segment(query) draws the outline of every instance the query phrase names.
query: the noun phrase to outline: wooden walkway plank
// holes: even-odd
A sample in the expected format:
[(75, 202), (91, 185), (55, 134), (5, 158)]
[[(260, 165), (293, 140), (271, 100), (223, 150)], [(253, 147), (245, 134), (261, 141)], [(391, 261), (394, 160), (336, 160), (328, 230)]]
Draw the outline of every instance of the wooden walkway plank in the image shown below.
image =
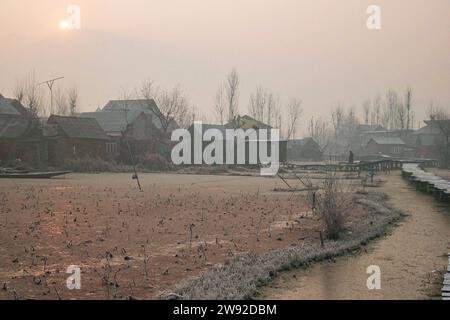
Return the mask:
[(407, 178), (411, 181), (415, 183), (417, 189), (438, 196), (440, 200), (450, 200), (450, 182), (442, 178), (437, 176), (430, 172), (426, 172), (420, 168), (419, 164), (411, 164), (403, 164), (402, 169), (402, 175)]
[(447, 272), (444, 276), (443, 286), (441, 291), (442, 293), (442, 299), (445, 300), (450, 300), (450, 253), (448, 253), (449, 260), (448, 261)]

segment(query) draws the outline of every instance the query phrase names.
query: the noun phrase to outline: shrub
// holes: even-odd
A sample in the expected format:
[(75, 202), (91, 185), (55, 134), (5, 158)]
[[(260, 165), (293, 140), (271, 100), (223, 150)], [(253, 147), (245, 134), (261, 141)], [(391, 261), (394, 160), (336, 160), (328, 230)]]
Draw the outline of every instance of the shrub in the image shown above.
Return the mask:
[(160, 171), (161, 170), (167, 170), (171, 169), (171, 165), (169, 161), (164, 157), (161, 155), (157, 153), (148, 153), (140, 160), (139, 165), (141, 167), (150, 170)]
[(319, 195), (317, 203), (317, 211), (321, 218), (322, 218), (325, 225), (325, 231), (327, 236), (332, 239), (337, 239), (341, 231), (343, 230), (347, 215), (352, 206), (353, 202), (348, 192), (345, 192), (341, 181), (333, 174), (328, 174), (323, 184), (323, 192)]
[(92, 157), (87, 155), (79, 158), (78, 157), (74, 159), (66, 160), (64, 164), (64, 168), (76, 172), (117, 172), (119, 171), (115, 163), (106, 161), (98, 157)]

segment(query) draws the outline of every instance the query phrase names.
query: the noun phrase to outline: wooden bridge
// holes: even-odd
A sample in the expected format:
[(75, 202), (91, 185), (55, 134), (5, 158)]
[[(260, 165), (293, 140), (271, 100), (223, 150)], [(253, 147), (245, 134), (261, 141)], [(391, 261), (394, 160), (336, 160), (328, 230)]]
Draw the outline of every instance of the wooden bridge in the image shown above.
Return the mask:
[(444, 277), (442, 292), (442, 299), (445, 300), (449, 300), (450, 302), (450, 252), (448, 255), (449, 259), (448, 263), (447, 272)]
[(380, 160), (373, 160), (357, 161), (353, 163), (345, 162), (334, 163), (302, 164), (297, 164), (289, 163), (285, 166), (290, 169), (295, 169), (304, 170), (311, 171), (309, 170), (323, 171), (346, 172), (360, 172), (364, 171), (369, 172), (388, 172), (392, 170), (398, 170), (402, 169), (403, 165), (406, 164), (412, 163), (416, 164), (420, 163), (424, 167), (432, 167), (436, 165), (436, 160), (423, 160), (413, 161), (397, 159), (382, 159)]
[(407, 179), (415, 185), (418, 190), (429, 193), (434, 195), (441, 200), (450, 201), (450, 181), (441, 178), (437, 176), (432, 173), (424, 171), (420, 166), (421, 165), (417, 164), (403, 164), (402, 171), (402, 176)]

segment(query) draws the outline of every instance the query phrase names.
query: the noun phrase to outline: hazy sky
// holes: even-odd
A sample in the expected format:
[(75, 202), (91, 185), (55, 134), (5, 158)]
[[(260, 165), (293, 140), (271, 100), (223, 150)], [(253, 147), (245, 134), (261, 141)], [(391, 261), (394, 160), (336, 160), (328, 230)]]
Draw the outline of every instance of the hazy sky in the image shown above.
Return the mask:
[[(81, 110), (87, 111), (103, 105), (110, 99), (119, 98), (124, 90), (131, 91), (145, 79), (152, 79), (163, 87), (180, 84), (196, 107), (210, 117), (217, 85), (234, 65), (241, 77), (240, 112), (246, 113), (249, 95), (260, 84), (276, 92), (286, 101), (295, 96), (303, 99), (304, 119), (314, 115), (327, 116), (332, 107), (339, 101), (345, 105), (353, 105), (360, 111), (364, 99), (384, 93), (389, 87), (403, 93), (408, 85), (413, 88), (414, 102), (418, 118), (422, 118), (431, 98), (450, 109), (450, 0), (176, 0), (0, 0), (0, 92), (8, 97), (16, 80), (24, 77), (34, 70), (37, 81), (64, 75), (62, 86), (78, 85), (81, 98)], [(66, 9), (71, 3), (81, 7), (81, 31), (61, 30), (58, 23), (67, 17)], [(382, 28), (378, 31), (371, 31), (366, 28), (367, 8), (370, 4), (380, 5), (382, 12)]]

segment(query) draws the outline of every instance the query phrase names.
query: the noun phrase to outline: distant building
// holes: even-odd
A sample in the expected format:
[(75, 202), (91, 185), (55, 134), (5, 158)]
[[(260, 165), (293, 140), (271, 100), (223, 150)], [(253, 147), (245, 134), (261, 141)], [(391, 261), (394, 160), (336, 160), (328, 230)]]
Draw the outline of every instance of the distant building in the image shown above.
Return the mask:
[[(223, 144), (223, 163), (227, 162), (226, 161), (227, 153), (233, 152), (234, 156), (234, 162), (236, 165), (238, 161), (237, 154), (237, 139), (234, 139), (234, 150), (227, 150), (227, 141), (226, 130), (228, 129), (232, 130), (241, 129), (245, 130), (251, 129), (255, 129), (254, 127), (255, 123), (246, 122), (246, 124), (239, 122), (245, 128), (239, 127), (232, 127), (237, 125), (236, 121), (233, 125), (229, 124), (230, 125), (208, 124), (202, 123), (202, 132), (195, 132), (196, 128), (195, 124), (191, 125), (188, 129), (190, 133), (191, 137), (191, 151), (192, 163), (194, 163), (194, 148), (196, 135), (197, 136), (203, 137), (205, 132), (211, 129), (215, 129), (219, 131), (222, 135), (223, 139), (221, 140)], [(286, 162), (286, 141), (279, 141), (279, 162)], [(245, 146), (245, 164), (255, 164), (251, 161), (250, 150), (249, 137), (246, 137)], [(254, 155), (256, 158), (256, 163), (260, 163), (259, 154), (259, 145), (262, 141), (260, 141), (258, 136), (256, 135), (256, 154)], [(202, 147), (202, 153), (205, 149), (211, 142), (205, 141), (204, 142), (202, 137), (201, 141)], [(271, 143), (267, 139), (263, 141), (267, 143), (267, 153), (271, 151)]]
[(172, 118), (167, 119), (165, 115), (161, 112), (156, 103), (153, 99), (137, 99), (133, 100), (112, 100), (108, 102), (102, 110), (102, 112), (106, 112), (110, 111), (115, 112), (119, 111), (120, 112), (126, 111), (127, 112), (142, 112), (150, 116), (155, 127), (161, 130), (166, 132), (163, 133), (170, 134), (175, 129), (179, 127), (175, 120)]
[(442, 131), (436, 123), (430, 120), (431, 121), (425, 121), (426, 126), (421, 128), (417, 130), (413, 133), (413, 143), (416, 148), (416, 157), (430, 159), (439, 159), (441, 156), (441, 145), (443, 144), (444, 138)]
[(351, 151), (350, 145), (346, 144), (343, 143), (338, 141), (338, 142), (331, 143), (331, 142), (326, 145), (323, 149), (323, 156), (324, 160), (331, 161), (347, 161), (348, 159), (350, 149)]
[(19, 160), (27, 164), (37, 165), (46, 160), (41, 140), (40, 141), (39, 121), (33, 118), (23, 106), (17, 100), (13, 99), (5, 98), (1, 95), (0, 100), (0, 163), (7, 164)]
[(309, 137), (303, 139), (287, 140), (287, 157), (288, 161), (319, 161), (323, 159), (323, 152), (318, 144), (313, 138)]
[(366, 146), (365, 151), (367, 155), (385, 155), (394, 157), (398, 157), (403, 156), (405, 150), (406, 144), (401, 138), (397, 137), (375, 137), (370, 139)]
[(263, 129), (269, 130), (273, 128), (269, 125), (257, 120), (250, 116), (246, 115), (242, 116), (238, 116), (236, 117), (225, 125), (226, 128), (237, 129), (245, 129), (243, 130), (254, 129), (256, 130)]
[(48, 119), (44, 134), (48, 144), (48, 153), (49, 163), (56, 166), (60, 166), (67, 160), (81, 158), (88, 156), (92, 158), (105, 158), (106, 154), (106, 145), (109, 139), (95, 119), (89, 118), (69, 117), (53, 115)]
[(109, 101), (105, 107), (101, 110), (96, 112), (87, 112), (80, 115), (81, 118), (92, 118), (96, 120), (104, 131), (110, 138), (106, 150), (108, 158), (115, 159), (119, 159), (125, 162), (129, 162), (130, 158), (128, 147), (132, 149), (133, 153), (136, 157), (144, 157), (146, 154), (155, 152), (159, 153), (168, 152), (166, 151), (157, 149), (163, 147), (159, 142), (163, 140), (169, 140), (170, 134), (179, 125), (172, 119), (166, 120), (164, 116), (157, 106), (154, 100), (117, 100)]

